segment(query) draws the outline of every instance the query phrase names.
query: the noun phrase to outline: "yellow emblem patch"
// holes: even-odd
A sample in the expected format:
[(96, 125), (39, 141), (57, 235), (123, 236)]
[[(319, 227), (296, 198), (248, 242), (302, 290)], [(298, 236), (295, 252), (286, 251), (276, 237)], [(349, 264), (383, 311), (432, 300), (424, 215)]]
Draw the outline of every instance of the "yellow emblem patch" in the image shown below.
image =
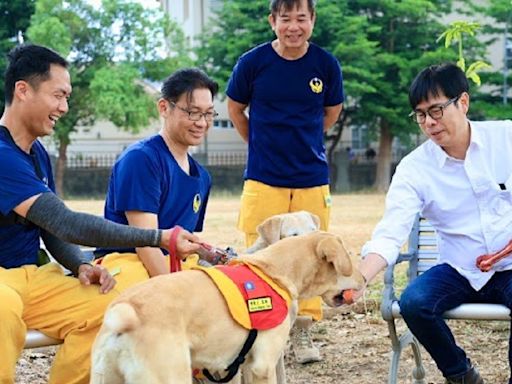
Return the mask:
[(329, 195), (325, 195), (324, 198), (324, 202), (326, 207), (331, 207), (332, 205), (332, 201), (330, 193)]
[(310, 80), (309, 85), (311, 89), (314, 93), (321, 93), (323, 89), (323, 84), (322, 80), (316, 77), (314, 77), (314, 78)]
[(197, 213), (199, 210), (201, 206), (201, 197), (199, 193), (195, 195), (193, 201), (193, 209), (194, 213)]
[(272, 301), (270, 297), (263, 297), (259, 298), (249, 299), (247, 302), (248, 310), (250, 313), (262, 311), (270, 310), (273, 308), (272, 303)]

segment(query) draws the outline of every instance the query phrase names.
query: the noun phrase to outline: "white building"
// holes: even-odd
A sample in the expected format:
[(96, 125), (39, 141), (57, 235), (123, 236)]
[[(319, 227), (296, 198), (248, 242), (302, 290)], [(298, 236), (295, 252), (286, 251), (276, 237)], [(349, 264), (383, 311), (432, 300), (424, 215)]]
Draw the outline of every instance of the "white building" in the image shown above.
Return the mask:
[(158, 0), (162, 8), (170, 17), (180, 25), (189, 41), (192, 46), (195, 44), (194, 38), (200, 34), (201, 34), (209, 20), (212, 17), (214, 10), (218, 9), (222, 4), (222, 0)]

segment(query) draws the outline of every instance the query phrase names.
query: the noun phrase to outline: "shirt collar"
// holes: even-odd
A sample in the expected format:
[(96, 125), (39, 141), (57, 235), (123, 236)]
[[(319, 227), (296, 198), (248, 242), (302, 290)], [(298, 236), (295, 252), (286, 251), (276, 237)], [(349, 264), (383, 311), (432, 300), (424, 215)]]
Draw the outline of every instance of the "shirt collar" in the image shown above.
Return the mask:
[(429, 140), (429, 143), (432, 154), (439, 168), (443, 168), (449, 158), (450, 158), (442, 148), (431, 140)]
[(470, 142), (470, 148), (472, 144), (474, 144), (479, 147), (480, 147), (484, 146), (484, 142), (481, 135), (479, 130), (475, 128), (475, 124), (470, 121), (468, 121), (470, 128), (471, 135)]
[[(455, 160), (446, 153), (440, 146), (436, 144), (431, 140), (429, 140), (430, 145), (432, 153), (439, 167), (439, 168), (443, 168), (449, 159)], [(483, 145), (481, 136), (478, 131), (474, 129), (474, 125), (468, 119), (468, 123), (470, 127), (470, 138), (469, 149), (472, 145), (481, 146)]]

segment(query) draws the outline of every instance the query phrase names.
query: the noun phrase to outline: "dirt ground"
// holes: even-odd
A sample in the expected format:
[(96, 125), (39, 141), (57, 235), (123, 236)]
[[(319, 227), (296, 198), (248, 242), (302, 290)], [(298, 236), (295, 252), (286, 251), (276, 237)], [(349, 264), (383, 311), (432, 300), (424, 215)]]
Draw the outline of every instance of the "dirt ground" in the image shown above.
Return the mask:
[[(379, 298), (382, 287), (379, 278), (368, 289), (365, 300), (352, 305), (334, 309), (326, 307), (324, 320), (315, 324), (313, 328), (314, 342), (320, 347), (323, 358), (322, 362), (306, 365), (295, 364), (289, 354), (286, 358), (288, 384), (368, 384), (387, 383), (391, 347), (387, 325), (381, 318), (379, 310)], [(488, 384), (506, 384), (509, 376), (507, 356), (509, 324), (505, 322), (487, 322), (453, 321), (450, 324), (460, 345), (464, 348)], [(370, 236), (372, 229), (383, 212), (384, 196), (378, 194), (334, 195), (330, 231), (341, 236), (356, 262), (362, 245)], [(239, 202), (238, 198), (214, 197), (210, 199), (205, 224), (205, 230), (201, 236), (205, 241), (221, 246), (231, 246), (240, 251), (244, 250), (242, 234), (236, 230), (236, 224)], [(17, 366), (17, 384), (42, 384), (47, 382), (48, 369), (56, 349), (52, 347), (25, 351)], [(402, 356), (397, 384), (412, 384), (413, 357), (408, 349)], [(426, 370), (426, 384), (443, 384), (443, 380), (429, 356), (423, 350), (423, 359)], [(74, 209), (101, 214), (102, 201), (69, 201), (68, 205)], [(405, 326), (399, 321), (399, 329), (403, 330)]]

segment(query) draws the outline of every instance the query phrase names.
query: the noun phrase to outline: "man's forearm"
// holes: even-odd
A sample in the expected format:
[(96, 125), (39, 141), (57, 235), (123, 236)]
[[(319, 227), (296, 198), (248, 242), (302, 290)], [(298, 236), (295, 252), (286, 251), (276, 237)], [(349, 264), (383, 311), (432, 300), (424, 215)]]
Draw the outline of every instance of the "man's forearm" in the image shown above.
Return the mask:
[(154, 248), (149, 248), (146, 247), (142, 248), (137, 248), (136, 251), (139, 258), (142, 262), (150, 277), (152, 277), (168, 273), (170, 272), (169, 258), (165, 256), (160, 249)]
[(247, 143), (248, 143), (249, 139), (249, 132), (248, 121), (246, 117), (245, 121), (238, 122), (238, 123), (233, 122), (235, 128), (243, 140)]
[(63, 241), (45, 230), (42, 230), (41, 236), (47, 249), (57, 262), (73, 273), (77, 277), (79, 265), (90, 262), (89, 261), (77, 245)]
[(339, 119), (343, 106), (341, 103), (340, 105), (329, 107), (325, 107), (324, 110), (324, 132), (327, 132)]
[(33, 223), (64, 241), (76, 244), (104, 247), (140, 247), (149, 246), (156, 247), (160, 246), (162, 231), (155, 229), (142, 229), (119, 224), (104, 219), (100, 217), (84, 213), (75, 212), (68, 209), (62, 201), (54, 193), (44, 193), (34, 202), (28, 211), (26, 218)]
[(245, 142), (249, 142), (249, 123), (248, 118), (245, 112), (247, 106), (228, 98), (228, 102), (227, 103), (229, 116), (235, 128)]

